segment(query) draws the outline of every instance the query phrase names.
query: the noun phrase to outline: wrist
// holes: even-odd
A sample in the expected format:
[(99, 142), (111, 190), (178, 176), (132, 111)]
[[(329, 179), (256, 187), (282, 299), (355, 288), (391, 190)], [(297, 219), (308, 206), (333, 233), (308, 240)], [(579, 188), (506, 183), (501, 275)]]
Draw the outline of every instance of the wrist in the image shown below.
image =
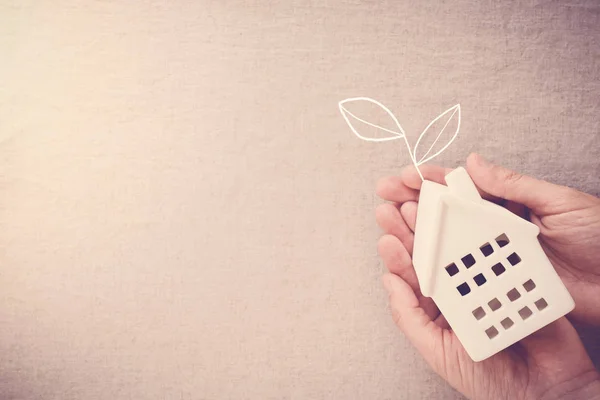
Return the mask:
[(568, 381), (555, 385), (545, 391), (539, 399), (542, 400), (579, 400), (583, 399), (590, 400), (600, 400), (600, 374), (594, 369), (593, 369)]

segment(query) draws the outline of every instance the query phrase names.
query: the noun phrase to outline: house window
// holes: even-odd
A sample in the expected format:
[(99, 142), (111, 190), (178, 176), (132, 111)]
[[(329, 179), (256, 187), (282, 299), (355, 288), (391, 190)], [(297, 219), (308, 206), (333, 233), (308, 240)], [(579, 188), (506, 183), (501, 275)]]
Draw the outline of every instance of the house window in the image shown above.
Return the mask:
[(469, 285), (465, 282), (463, 283), (457, 287), (457, 289), (462, 296), (464, 296), (471, 292)]
[(524, 283), (523, 286), (527, 292), (530, 292), (535, 289), (536, 286), (532, 279), (530, 279)]
[(475, 282), (478, 286), (482, 286), (485, 282), (486, 284), (486, 279), (484, 275), (481, 273), (480, 273), (473, 278)]
[(488, 305), (492, 311), (495, 311), (501, 308), (502, 304), (497, 298), (495, 298), (488, 302)]
[(487, 257), (490, 255), (494, 252), (493, 247), (489, 244), (491, 243), (485, 243), (484, 245), (480, 247), (480, 250), (485, 257)]
[(481, 307), (478, 307), (472, 312), (475, 318), (478, 320), (482, 319), (486, 314), (485, 310)]
[(514, 325), (514, 322), (508, 317), (504, 319), (501, 322), (502, 327), (507, 330), (508, 329)]
[(505, 269), (502, 263), (497, 263), (492, 267), (492, 271), (494, 272), (496, 276), (498, 276), (505, 272)]
[(512, 288), (507, 294), (508, 299), (513, 302), (520, 298), (521, 296), (519, 292), (516, 288)]
[(475, 260), (472, 254), (468, 254), (461, 259), (461, 260), (467, 269), (471, 267), (475, 264)]
[(445, 268), (447, 272), (451, 277), (455, 275), (459, 272), (459, 270), (455, 263), (451, 263), (451, 264), (445, 267)]
[(491, 327), (485, 330), (485, 332), (490, 339), (492, 339), (498, 335), (499, 333), (497, 329), (493, 326), (491, 326)]
[(507, 258), (511, 265), (517, 265), (521, 260), (517, 253), (512, 253), (512, 254), (507, 257), (509, 258)]
[(503, 233), (495, 239), (499, 247), (504, 247), (511, 242), (505, 233)]
[(540, 311), (546, 308), (547, 308), (548, 304), (544, 298), (540, 298), (539, 300), (535, 301), (535, 303), (534, 303), (538, 309)]
[(526, 306), (524, 307), (518, 311), (519, 314), (523, 320), (525, 320), (531, 316), (533, 312)]

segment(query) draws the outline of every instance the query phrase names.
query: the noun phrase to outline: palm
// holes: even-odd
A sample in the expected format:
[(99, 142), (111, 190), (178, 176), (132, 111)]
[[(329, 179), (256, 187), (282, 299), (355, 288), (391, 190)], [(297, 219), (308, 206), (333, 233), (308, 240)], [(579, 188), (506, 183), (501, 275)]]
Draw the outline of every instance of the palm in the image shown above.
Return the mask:
[(531, 377), (536, 375), (536, 371), (529, 371), (535, 364), (531, 363), (525, 350), (519, 346), (515, 346), (480, 363), (476, 363), (472, 361), (452, 331), (447, 329), (443, 333), (444, 362), (440, 365), (433, 365), (434, 369), (454, 386), (471, 398), (478, 399), (513, 399), (518, 400), (532, 398), (527, 391), (531, 385)]

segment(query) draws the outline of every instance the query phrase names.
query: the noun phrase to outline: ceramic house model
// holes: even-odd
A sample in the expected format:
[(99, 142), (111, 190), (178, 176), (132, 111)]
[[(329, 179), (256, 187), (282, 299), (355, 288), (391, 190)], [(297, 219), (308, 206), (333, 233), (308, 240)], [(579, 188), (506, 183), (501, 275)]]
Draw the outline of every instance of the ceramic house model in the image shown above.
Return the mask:
[(428, 181), (423, 181), (418, 210), (413, 261), (423, 295), (431, 296), (472, 359), (477, 362), (489, 357), (566, 314), (574, 308), (574, 302), (536, 239), (540, 228), (499, 206), (482, 199), (465, 169), (458, 168), (446, 176), (447, 186)]

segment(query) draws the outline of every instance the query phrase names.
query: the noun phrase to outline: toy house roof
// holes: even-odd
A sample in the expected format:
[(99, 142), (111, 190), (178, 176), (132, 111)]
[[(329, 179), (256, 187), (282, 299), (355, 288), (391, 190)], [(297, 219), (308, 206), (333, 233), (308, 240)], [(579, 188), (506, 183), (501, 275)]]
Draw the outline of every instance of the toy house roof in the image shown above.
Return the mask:
[[(422, 294), (430, 297), (433, 293), (437, 274), (443, 270), (443, 266), (437, 264), (437, 256), (436, 251), (440, 251), (440, 243), (443, 239), (440, 233), (441, 228), (446, 219), (448, 209), (461, 209), (468, 212), (470, 217), (475, 216), (477, 220), (486, 225), (495, 224), (499, 230), (511, 230), (518, 229), (535, 239), (539, 232), (539, 228), (530, 222), (523, 219), (504, 208), (481, 198), (477, 189), (470, 177), (464, 168), (459, 167), (446, 176), (447, 187), (430, 181), (424, 181), (421, 191), (417, 221), (413, 261), (421, 289)], [(467, 229), (463, 226), (455, 226), (456, 230)], [(465, 224), (473, 220), (469, 219)], [(456, 219), (452, 223), (457, 224)]]

